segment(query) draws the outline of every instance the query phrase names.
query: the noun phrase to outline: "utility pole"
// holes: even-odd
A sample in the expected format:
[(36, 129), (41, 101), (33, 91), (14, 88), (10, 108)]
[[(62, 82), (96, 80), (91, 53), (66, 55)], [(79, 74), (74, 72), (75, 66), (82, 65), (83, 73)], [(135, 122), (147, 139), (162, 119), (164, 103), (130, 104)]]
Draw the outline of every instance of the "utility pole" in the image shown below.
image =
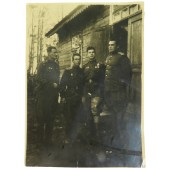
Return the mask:
[(40, 45), (40, 38), (39, 40), (40, 34), (40, 12), (39, 10), (38, 19), (38, 26), (37, 39), (37, 65), (38, 65), (40, 61), (39, 56), (39, 51), (40, 47), (39, 49)]
[(42, 56), (43, 44), (43, 17), (41, 23), (41, 27), (40, 40), (40, 53), (39, 60), (40, 58), (39, 62), (43, 61), (42, 60)]
[(43, 28), (44, 21), (45, 9), (43, 8), (44, 9), (40, 9), (39, 13), (38, 28), (37, 44), (37, 55), (38, 53), (37, 58), (37, 65), (39, 65), (42, 60), (43, 43), (43, 32), (44, 26)]
[(34, 53), (34, 37), (35, 39), (34, 30), (34, 26), (33, 13), (32, 14), (32, 32), (30, 36), (31, 38), (31, 45), (29, 57), (29, 73), (32, 74), (33, 74), (33, 67)]

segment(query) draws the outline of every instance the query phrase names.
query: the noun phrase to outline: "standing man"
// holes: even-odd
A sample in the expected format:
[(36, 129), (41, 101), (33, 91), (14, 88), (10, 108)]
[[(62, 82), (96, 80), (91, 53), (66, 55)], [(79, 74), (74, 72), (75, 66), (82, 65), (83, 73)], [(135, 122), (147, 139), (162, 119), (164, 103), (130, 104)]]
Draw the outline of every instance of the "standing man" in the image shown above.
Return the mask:
[(87, 124), (89, 128), (88, 129), (90, 137), (91, 142), (98, 141), (99, 134), (98, 133), (99, 128), (98, 130), (100, 112), (102, 111), (103, 92), (104, 74), (104, 64), (97, 63), (95, 55), (95, 48), (93, 47), (88, 47), (87, 50), (87, 56), (89, 60), (88, 63), (83, 66), (83, 70), (85, 75), (85, 80), (84, 97), (84, 101), (83, 99), (85, 113), (87, 117)]
[(84, 76), (83, 71), (80, 67), (80, 63), (81, 57), (79, 54), (73, 54), (72, 58), (73, 66), (65, 70), (61, 79), (60, 84), (60, 90), (61, 102), (64, 103), (65, 103), (65, 110), (66, 130), (66, 136), (65, 143), (75, 142), (73, 141), (75, 141), (80, 129), (79, 124), (81, 118), (82, 108), (82, 99), (84, 80)]
[(105, 94), (105, 103), (109, 112), (110, 116), (108, 124), (108, 129), (110, 129), (110, 138), (108, 142), (111, 142), (111, 143), (108, 144), (111, 144), (114, 138), (116, 134), (120, 135), (120, 127), (122, 122), (123, 116), (126, 110), (127, 102), (127, 91), (126, 93), (127, 88), (130, 84), (131, 78), (131, 65), (129, 59), (125, 56), (118, 53), (117, 48), (117, 43), (115, 40), (111, 40), (108, 47), (109, 51), (109, 55), (106, 59), (105, 65), (106, 63), (105, 82), (104, 80), (105, 88), (104, 92)]
[(56, 47), (51, 46), (47, 48), (47, 51), (48, 55), (45, 61), (45, 62), (40, 63), (37, 73), (37, 81), (38, 85), (37, 92), (38, 99), (37, 104), (37, 112), (38, 132), (38, 142), (42, 143), (42, 142), (47, 145), (49, 145), (52, 141), (53, 128), (55, 115), (56, 110), (58, 106), (58, 95), (59, 79), (60, 71), (59, 73), (59, 68), (57, 52)]

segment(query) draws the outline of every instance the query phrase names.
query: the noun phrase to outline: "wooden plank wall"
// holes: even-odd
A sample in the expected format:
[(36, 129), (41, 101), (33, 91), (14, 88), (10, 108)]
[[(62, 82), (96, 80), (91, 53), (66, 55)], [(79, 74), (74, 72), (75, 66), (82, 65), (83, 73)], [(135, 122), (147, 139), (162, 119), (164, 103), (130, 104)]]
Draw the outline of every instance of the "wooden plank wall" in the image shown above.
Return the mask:
[[(94, 46), (96, 49), (96, 51), (101, 48), (103, 49), (102, 45), (103, 46), (107, 45), (106, 42), (107, 41), (106, 28), (108, 26), (109, 22), (109, 13), (110, 7), (109, 5), (105, 5), (103, 8), (103, 9), (100, 14), (101, 15), (98, 15), (96, 19), (92, 18), (91, 19), (91, 20), (82, 27), (83, 29), (77, 31), (82, 33), (82, 43), (83, 41), (82, 50), (82, 64), (84, 65), (87, 61), (88, 60), (86, 56), (86, 50), (88, 46)], [(66, 68), (71, 66), (71, 58), (72, 54), (71, 49), (71, 34), (73, 34), (73, 32), (70, 32), (70, 35), (64, 41), (59, 43), (60, 57), (59, 62), (61, 70), (62, 69)], [(96, 33), (101, 29), (101, 35), (103, 36), (100, 36), (100, 33)], [(74, 31), (74, 35), (78, 35), (79, 33), (76, 34)], [(105, 48), (102, 53), (106, 52)], [(104, 55), (106, 54), (102, 54), (100, 55)]]
[(133, 72), (132, 79), (131, 83), (132, 87), (130, 90), (130, 97), (133, 102), (140, 105), (141, 101), (141, 81), (142, 56), (142, 15), (140, 14), (129, 19), (128, 22), (129, 29), (128, 31), (129, 35), (128, 44), (128, 48), (129, 54), (128, 54), (132, 64), (132, 70)]
[(69, 67), (70, 67), (71, 61), (71, 42), (69, 38), (67, 40), (59, 44), (59, 62), (60, 68), (61, 70), (66, 68)]
[[(105, 35), (107, 26), (108, 26), (109, 22), (109, 10), (110, 8), (107, 4), (101, 12), (101, 14), (96, 18), (95, 22), (94, 20), (91, 20), (91, 21), (87, 27), (83, 30), (83, 64), (85, 64), (88, 60), (86, 56), (86, 50), (88, 46), (94, 46), (96, 49), (96, 54), (98, 54), (99, 50), (100, 49), (104, 47), (105, 45), (107, 46), (106, 42), (108, 37)], [(107, 54), (100, 54), (105, 56)], [(102, 52), (105, 53), (107, 53), (107, 51)], [(100, 61), (100, 56), (99, 59)], [(102, 31), (99, 31), (100, 30)]]

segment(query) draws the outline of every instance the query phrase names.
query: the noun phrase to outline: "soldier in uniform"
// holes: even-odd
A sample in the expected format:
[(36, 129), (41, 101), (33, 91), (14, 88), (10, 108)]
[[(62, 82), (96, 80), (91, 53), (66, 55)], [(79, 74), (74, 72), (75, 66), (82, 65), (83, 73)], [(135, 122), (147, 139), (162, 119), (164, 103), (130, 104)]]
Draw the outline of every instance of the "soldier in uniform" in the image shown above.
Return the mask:
[(111, 144), (116, 134), (120, 135), (120, 127), (122, 122), (123, 116), (126, 110), (127, 102), (127, 88), (130, 84), (131, 78), (131, 66), (130, 61), (126, 56), (121, 53), (118, 53), (117, 49), (117, 43), (115, 40), (111, 40), (108, 47), (109, 51), (109, 55), (106, 59), (106, 63), (105, 61), (106, 66), (105, 79), (104, 83), (105, 87), (104, 91), (105, 97), (105, 103), (109, 113), (110, 114), (108, 119), (109, 123), (108, 121), (107, 123), (109, 127), (107, 128), (110, 129), (109, 144)]
[(84, 109), (87, 119), (87, 125), (89, 133), (90, 141), (93, 142), (98, 142), (99, 133), (99, 122), (100, 112), (102, 112), (103, 91), (104, 75), (104, 64), (100, 63), (97, 62), (95, 56), (95, 48), (93, 47), (88, 47), (87, 50), (87, 56), (89, 60), (83, 67), (83, 69), (85, 76), (85, 82), (84, 95), (83, 99)]
[(82, 106), (82, 96), (83, 92), (84, 76), (83, 71), (80, 67), (79, 65), (80, 65), (81, 56), (78, 54), (73, 54), (72, 58), (73, 66), (69, 68), (65, 69), (65, 70), (61, 79), (60, 84), (60, 89), (61, 103), (65, 103), (65, 111), (66, 131), (66, 136), (65, 143), (70, 143), (75, 141), (78, 134), (79, 129), (80, 130), (78, 125), (80, 121), (82, 110), (81, 112)]
[(54, 120), (58, 105), (58, 101), (59, 75), (60, 75), (59, 68), (57, 52), (56, 48), (52, 46), (51, 46), (47, 48), (47, 50), (48, 56), (44, 62), (40, 63), (37, 73), (37, 84), (38, 82), (37, 91), (37, 116), (38, 130), (37, 128), (38, 136), (38, 142), (40, 142), (49, 145), (52, 141), (52, 136), (53, 130)]

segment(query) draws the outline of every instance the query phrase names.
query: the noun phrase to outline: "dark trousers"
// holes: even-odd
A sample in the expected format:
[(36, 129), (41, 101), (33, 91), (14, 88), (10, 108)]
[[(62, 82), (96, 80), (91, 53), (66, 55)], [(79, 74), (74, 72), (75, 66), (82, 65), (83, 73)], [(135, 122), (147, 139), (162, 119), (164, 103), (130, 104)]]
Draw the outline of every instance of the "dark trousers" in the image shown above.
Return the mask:
[(102, 110), (102, 101), (101, 97), (95, 96), (89, 96), (88, 94), (84, 96), (84, 104), (83, 102), (84, 108), (84, 112), (86, 119), (85, 118), (86, 122), (87, 128), (86, 128), (88, 132), (87, 134), (89, 139), (89, 140), (97, 142), (99, 142), (99, 131), (98, 127), (100, 119), (100, 113)]
[(83, 115), (82, 106), (81, 97), (73, 97), (69, 98), (66, 98), (66, 102), (64, 110), (65, 124), (65, 129), (66, 139), (72, 141), (72, 142), (76, 141), (77, 138), (81, 130), (83, 119)]
[(105, 103), (107, 110), (109, 114), (109, 116), (107, 116), (108, 121), (107, 124), (107, 128), (109, 133), (108, 134), (108, 144), (110, 145), (112, 142), (115, 136), (120, 136), (121, 130), (123, 125), (123, 121), (126, 110), (127, 105), (126, 94), (122, 92), (115, 92), (107, 91), (109, 92), (105, 92)]
[(45, 94), (40, 94), (38, 98), (37, 105), (37, 134), (38, 142), (41, 143), (47, 144), (52, 142), (53, 129), (54, 125), (55, 116), (58, 108), (58, 100), (57, 102), (58, 97), (59, 96), (54, 93), (49, 93), (48, 96), (46, 92)]

